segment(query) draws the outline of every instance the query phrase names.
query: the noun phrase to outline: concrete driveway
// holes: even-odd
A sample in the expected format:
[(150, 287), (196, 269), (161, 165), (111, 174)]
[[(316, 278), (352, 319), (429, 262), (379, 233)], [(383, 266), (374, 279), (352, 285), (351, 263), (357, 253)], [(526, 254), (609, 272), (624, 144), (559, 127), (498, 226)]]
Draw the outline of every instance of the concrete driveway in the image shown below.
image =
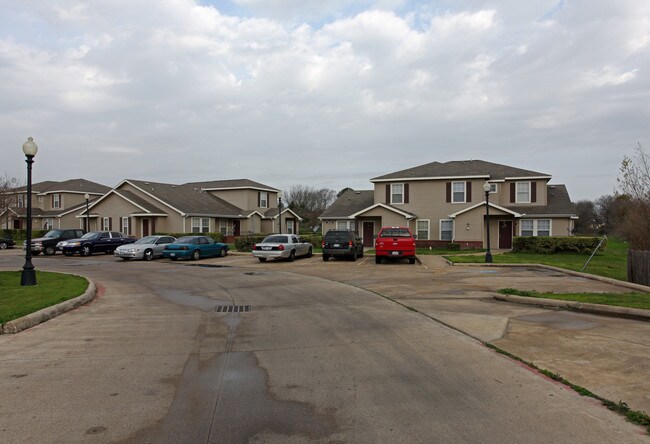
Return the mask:
[[(260, 264), (246, 255), (192, 262), (120, 262), (108, 256), (69, 258), (60, 257), (34, 258), (37, 269), (74, 272), (90, 277), (102, 289), (98, 298), (90, 304), (18, 334), (0, 336), (0, 439), (4, 442), (552, 442), (650, 442), (644, 431), (597, 404), (484, 347), (480, 342), (458, 331), (464, 322), (471, 337), (489, 336), (498, 343), (512, 337), (508, 320), (502, 327), (496, 318), (534, 317), (519, 321), (542, 324), (535, 316), (557, 313), (487, 301), (494, 276), (439, 268), (437, 263), (418, 265), (331, 261), (326, 264), (316, 258), (287, 263)], [(0, 255), (0, 269), (18, 269), (22, 263), (19, 256)], [(219, 305), (250, 305), (251, 311), (240, 313), (216, 313)], [(517, 316), (498, 315), (484, 307), (504, 307)], [(422, 311), (425, 315), (404, 308), (386, 296)], [(430, 318), (435, 314), (452, 329)], [(546, 328), (557, 328), (557, 323), (545, 322)]]

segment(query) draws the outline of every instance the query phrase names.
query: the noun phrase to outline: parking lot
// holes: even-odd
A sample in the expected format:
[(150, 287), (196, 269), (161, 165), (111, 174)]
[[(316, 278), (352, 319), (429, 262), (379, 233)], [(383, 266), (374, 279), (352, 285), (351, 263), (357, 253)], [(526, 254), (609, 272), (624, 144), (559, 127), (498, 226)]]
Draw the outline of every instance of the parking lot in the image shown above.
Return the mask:
[[(647, 323), (496, 302), (490, 297), (497, 288), (614, 291), (610, 284), (548, 271), (525, 268), (503, 269), (449, 267), (438, 257), (423, 256), (421, 264), (395, 263), (376, 265), (372, 257), (353, 262), (334, 260), (325, 263), (317, 256), (292, 262), (259, 262), (245, 254), (191, 262), (125, 262), (103, 255), (70, 258), (58, 256), (34, 258), (37, 269), (78, 273), (93, 279), (102, 290), (94, 302), (20, 334), (0, 336), (0, 388), (3, 393), (0, 426), (5, 442), (41, 442), (46, 435), (53, 441), (87, 442), (244, 442), (255, 439), (268, 442), (333, 442), (424, 442), (434, 435), (447, 442), (549, 442), (639, 442), (643, 432), (601, 406), (485, 348), (480, 341), (490, 342), (612, 400), (624, 400), (636, 409), (650, 411), (648, 383), (650, 329)], [(0, 269), (17, 269), (23, 264), (16, 250), (0, 254)], [(221, 305), (250, 306), (251, 312), (222, 314), (215, 311)]]

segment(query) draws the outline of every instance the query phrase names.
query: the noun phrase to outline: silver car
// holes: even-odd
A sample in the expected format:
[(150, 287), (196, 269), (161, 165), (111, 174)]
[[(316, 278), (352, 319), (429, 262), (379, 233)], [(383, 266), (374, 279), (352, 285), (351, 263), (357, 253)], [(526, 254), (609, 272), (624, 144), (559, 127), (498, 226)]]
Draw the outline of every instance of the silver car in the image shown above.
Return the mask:
[(163, 255), (163, 251), (165, 246), (175, 241), (177, 238), (170, 236), (161, 236), (156, 235), (152, 236), (146, 236), (133, 243), (122, 245), (116, 248), (114, 252), (114, 255), (123, 259), (123, 260), (140, 259), (148, 261)]
[(299, 236), (292, 234), (274, 234), (266, 237), (261, 243), (255, 244), (252, 251), (252, 256), (257, 257), (260, 262), (265, 262), (269, 259), (285, 259), (292, 261), (299, 256), (311, 257), (313, 252), (313, 248), (312, 244), (303, 240)]

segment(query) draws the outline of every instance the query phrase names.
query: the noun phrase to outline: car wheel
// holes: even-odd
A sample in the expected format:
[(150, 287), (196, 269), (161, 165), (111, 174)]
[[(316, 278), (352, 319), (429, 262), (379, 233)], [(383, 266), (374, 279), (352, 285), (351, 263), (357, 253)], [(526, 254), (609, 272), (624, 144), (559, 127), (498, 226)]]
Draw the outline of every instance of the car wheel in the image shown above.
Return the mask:
[(176, 257), (171, 257), (170, 259), (173, 261), (177, 261), (178, 258)]
[(153, 259), (153, 251), (150, 249), (146, 249), (143, 255), (143, 259), (146, 261), (149, 261)]
[(356, 261), (357, 259), (357, 252), (355, 248), (353, 251), (353, 253), (351, 257), (352, 261)]
[(380, 264), (382, 259), (381, 258), (380, 256), (375, 256), (375, 262), (376, 264)]
[(358, 257), (363, 258), (364, 256), (364, 252), (363, 247), (362, 247), (358, 256)]
[(219, 256), (222, 257), (228, 256), (227, 255), (227, 250), (224, 246), (224, 248), (221, 248)]
[(409, 262), (410, 264), (414, 264), (416, 263), (416, 259), (413, 257), (414, 258), (409, 258)]
[(261, 262), (266, 262), (267, 260), (267, 258), (260, 257), (257, 259)]
[(313, 256), (313, 252), (311, 247), (310, 247), (306, 256), (307, 258), (311, 258)]
[(55, 253), (55, 247), (51, 246), (45, 247), (44, 254), (49, 256), (50, 255), (54, 255)]
[(86, 245), (82, 247), (81, 254), (83, 256), (90, 256), (92, 253), (92, 249), (90, 245)]
[(74, 254), (74, 252), (70, 251), (65, 251), (62, 253), (66, 256), (73, 256)]
[(295, 259), (295, 250), (292, 250), (289, 255), (288, 260), (289, 262), (293, 262)]
[(32, 252), (33, 257), (34, 256), (36, 256), (40, 255), (41, 252), (39, 251), (34, 251), (36, 252)]
[(131, 259), (127, 257), (122, 257), (121, 259), (125, 261), (129, 261)]
[(199, 250), (195, 250), (192, 252), (191, 259), (195, 261), (200, 259), (200, 252)]
[(323, 261), (329, 261), (330, 257), (329, 255), (325, 254), (323, 254)]
[(7, 249), (8, 245), (6, 242), (0, 242), (0, 250), (2, 250)]

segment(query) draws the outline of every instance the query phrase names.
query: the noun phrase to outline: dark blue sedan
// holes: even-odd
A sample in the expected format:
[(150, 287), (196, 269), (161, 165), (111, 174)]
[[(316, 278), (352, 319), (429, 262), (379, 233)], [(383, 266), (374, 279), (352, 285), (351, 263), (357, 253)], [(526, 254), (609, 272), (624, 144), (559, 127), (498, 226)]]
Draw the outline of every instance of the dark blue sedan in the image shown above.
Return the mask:
[(228, 245), (224, 243), (214, 241), (211, 237), (205, 236), (184, 236), (165, 246), (162, 257), (174, 260), (180, 259), (178, 258), (197, 260), (204, 257), (223, 257), (227, 255), (228, 251)]

